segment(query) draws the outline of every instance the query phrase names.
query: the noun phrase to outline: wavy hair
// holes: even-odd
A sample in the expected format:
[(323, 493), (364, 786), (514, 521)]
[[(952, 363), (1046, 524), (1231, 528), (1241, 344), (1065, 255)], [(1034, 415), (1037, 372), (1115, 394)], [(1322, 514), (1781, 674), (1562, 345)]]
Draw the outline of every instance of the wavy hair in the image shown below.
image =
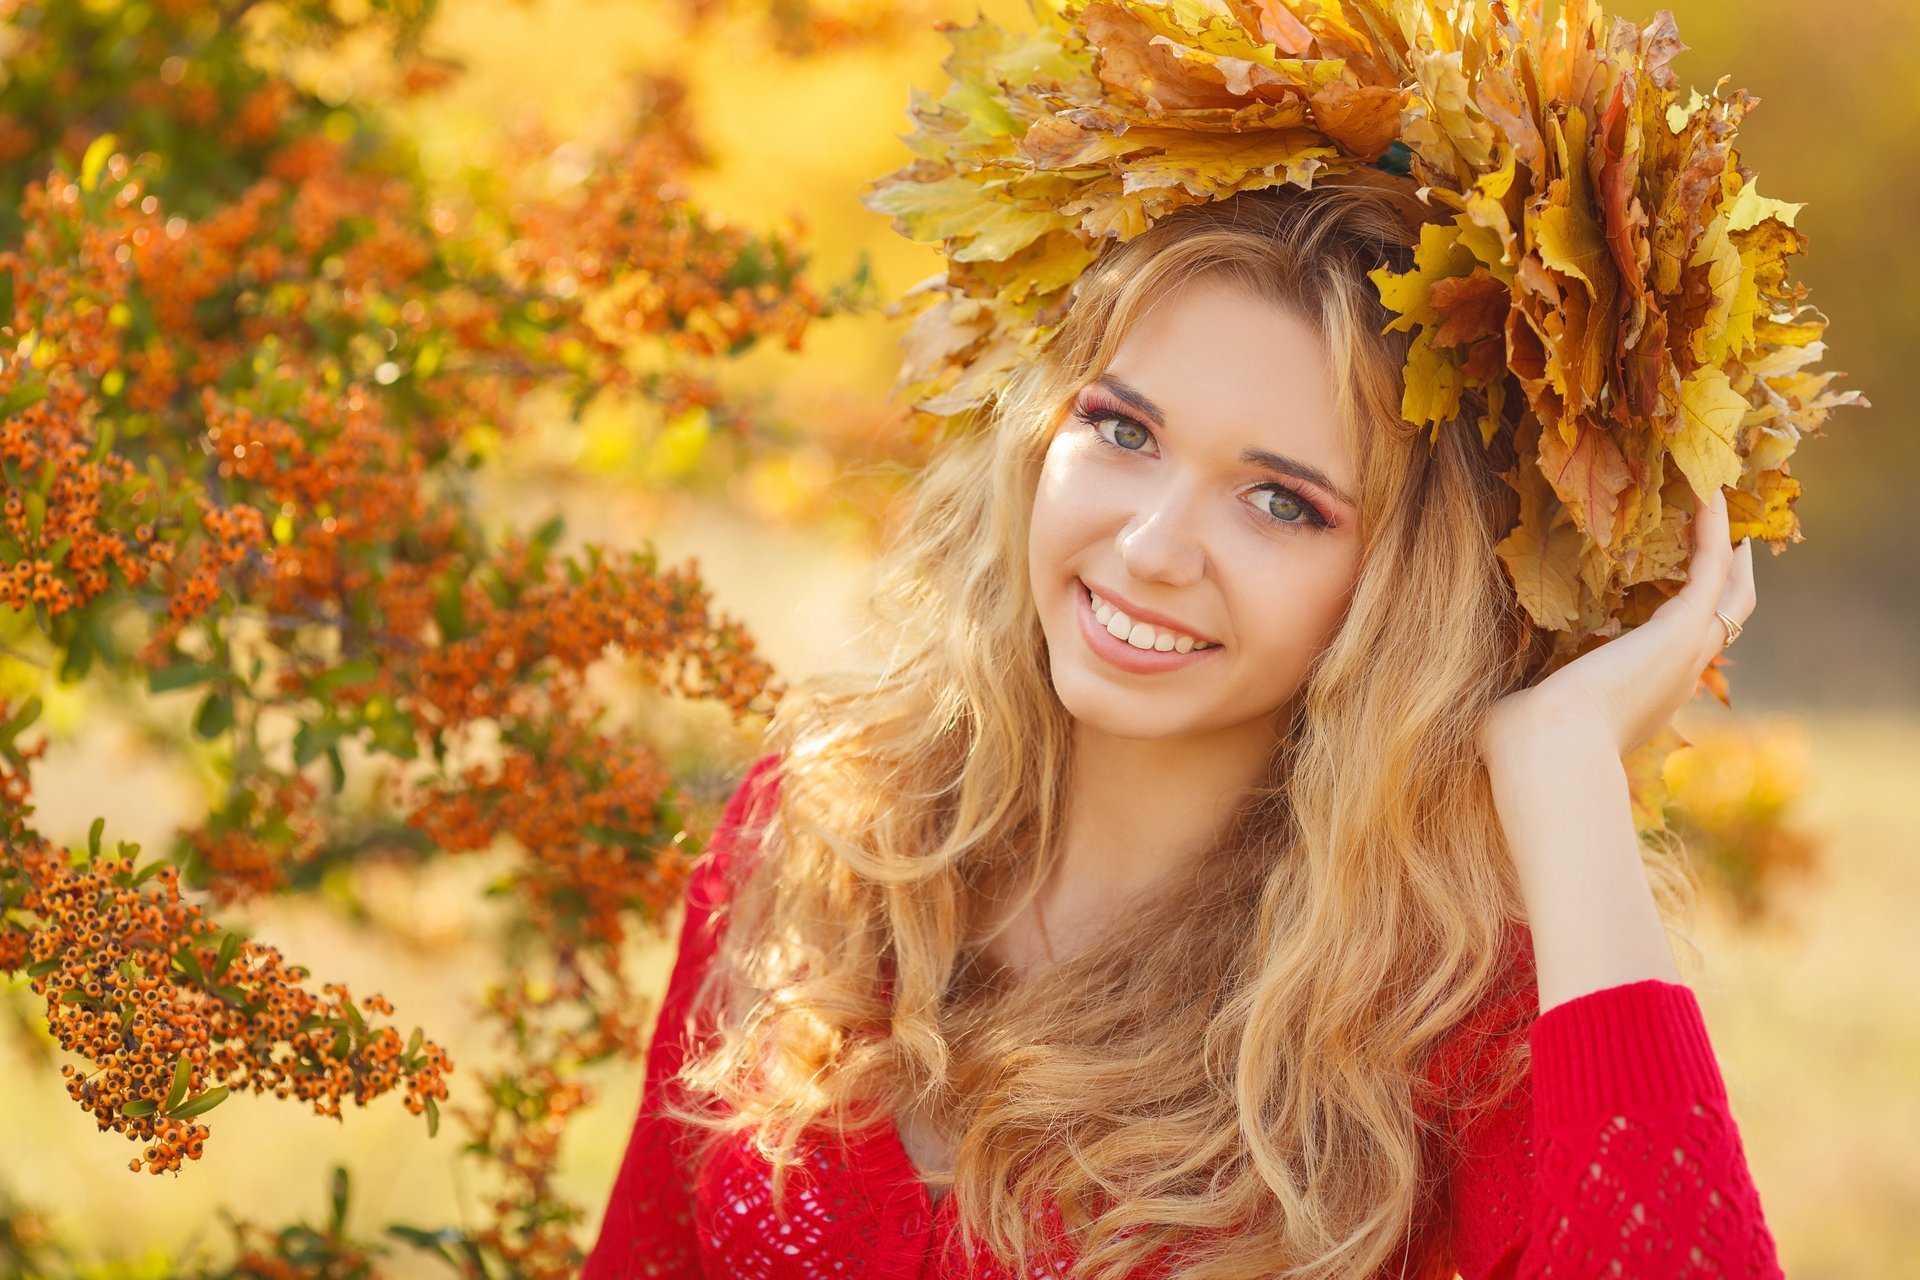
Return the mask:
[[(774, 1166), (776, 1200), (808, 1130), (855, 1132), (909, 1106), (927, 1109), (956, 1141), (951, 1181), (966, 1238), (1011, 1263), (1049, 1248), (1036, 1211), (1049, 1199), (1060, 1208), (1085, 1277), (1119, 1277), (1154, 1257), (1195, 1278), (1439, 1273), (1443, 1258), (1417, 1255), (1446, 1148), (1422, 1072), (1446, 1034), (1523, 979), (1523, 905), (1474, 738), (1492, 701), (1539, 673), (1547, 648), (1517, 603), (1492, 547), (1512, 524), (1511, 449), (1483, 447), (1469, 408), (1432, 438), (1400, 419), (1405, 336), (1390, 333), (1367, 271), (1408, 264), (1422, 210), (1378, 183), (1246, 194), (1176, 213), (1106, 254), (1084, 278), (1046, 353), (1018, 371), (979, 423), (918, 476), (876, 579), (863, 669), (813, 677), (786, 694), (769, 731), (780, 759), (777, 807), (732, 899), (721, 948), (700, 995), (715, 1030), (681, 1073), (693, 1119), (718, 1135), (746, 1132)], [(1361, 559), (1346, 617), (1313, 664), (1264, 775), (1211, 840), (1190, 886), (1113, 924), (1104, 939), (1042, 973), (1018, 977), (981, 959), (998, 921), (1038, 891), (1056, 855), (1071, 748), (1069, 717), (1055, 694), (1027, 570), (1027, 531), (1041, 460), (1076, 391), (1101, 372), (1133, 324), (1171, 290), (1200, 278), (1228, 278), (1306, 319), (1324, 342), (1357, 466)], [(1512, 1036), (1501, 1080), (1524, 1070), (1524, 1036)]]

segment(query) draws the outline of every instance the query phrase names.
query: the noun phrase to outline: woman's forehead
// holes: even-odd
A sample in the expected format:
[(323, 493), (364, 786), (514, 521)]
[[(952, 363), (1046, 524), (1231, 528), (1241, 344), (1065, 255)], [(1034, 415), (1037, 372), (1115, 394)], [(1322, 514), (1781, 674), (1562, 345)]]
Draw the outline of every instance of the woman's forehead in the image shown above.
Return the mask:
[(1345, 493), (1354, 492), (1355, 468), (1341, 419), (1333, 369), (1317, 328), (1294, 308), (1260, 296), (1238, 282), (1205, 278), (1176, 286), (1130, 324), (1095, 382), (1150, 417), (1176, 438), (1238, 456), (1247, 448), (1280, 452), (1315, 466)]

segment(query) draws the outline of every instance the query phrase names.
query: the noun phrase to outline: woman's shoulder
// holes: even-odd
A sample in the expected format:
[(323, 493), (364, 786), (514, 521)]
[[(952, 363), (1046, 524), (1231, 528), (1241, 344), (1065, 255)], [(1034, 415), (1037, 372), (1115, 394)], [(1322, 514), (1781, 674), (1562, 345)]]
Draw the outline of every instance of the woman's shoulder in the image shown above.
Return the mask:
[(763, 755), (752, 764), (728, 800), (705, 849), (687, 884), (687, 898), (689, 911), (711, 912), (730, 898), (777, 803), (780, 779), (780, 755), (776, 752)]

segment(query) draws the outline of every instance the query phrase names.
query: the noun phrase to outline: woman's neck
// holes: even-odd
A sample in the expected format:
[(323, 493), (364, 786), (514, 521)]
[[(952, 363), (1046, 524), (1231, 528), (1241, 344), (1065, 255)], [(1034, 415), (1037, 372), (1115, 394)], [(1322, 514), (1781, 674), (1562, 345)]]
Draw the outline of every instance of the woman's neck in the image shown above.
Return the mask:
[(1057, 858), (1034, 903), (1012, 920), (989, 948), (989, 955), (1021, 972), (1070, 958), (1096, 939), (1113, 920), (1171, 884), (1204, 852), (1249, 790), (1265, 776), (1272, 744), (1246, 734), (1170, 739), (1127, 739), (1077, 723)]

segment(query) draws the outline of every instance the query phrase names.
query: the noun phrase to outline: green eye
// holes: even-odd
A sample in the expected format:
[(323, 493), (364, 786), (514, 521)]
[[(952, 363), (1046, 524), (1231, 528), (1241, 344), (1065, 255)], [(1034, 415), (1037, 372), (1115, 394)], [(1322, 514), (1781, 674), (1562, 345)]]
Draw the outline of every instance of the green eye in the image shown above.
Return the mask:
[(1150, 433), (1143, 427), (1136, 423), (1129, 422), (1123, 419), (1108, 419), (1114, 423), (1113, 432), (1115, 442), (1125, 449), (1137, 449), (1144, 446), (1150, 438)]
[(1280, 520), (1287, 522), (1295, 522), (1307, 516), (1306, 505), (1295, 495), (1283, 490), (1265, 490), (1271, 501), (1267, 508), (1269, 514)]

